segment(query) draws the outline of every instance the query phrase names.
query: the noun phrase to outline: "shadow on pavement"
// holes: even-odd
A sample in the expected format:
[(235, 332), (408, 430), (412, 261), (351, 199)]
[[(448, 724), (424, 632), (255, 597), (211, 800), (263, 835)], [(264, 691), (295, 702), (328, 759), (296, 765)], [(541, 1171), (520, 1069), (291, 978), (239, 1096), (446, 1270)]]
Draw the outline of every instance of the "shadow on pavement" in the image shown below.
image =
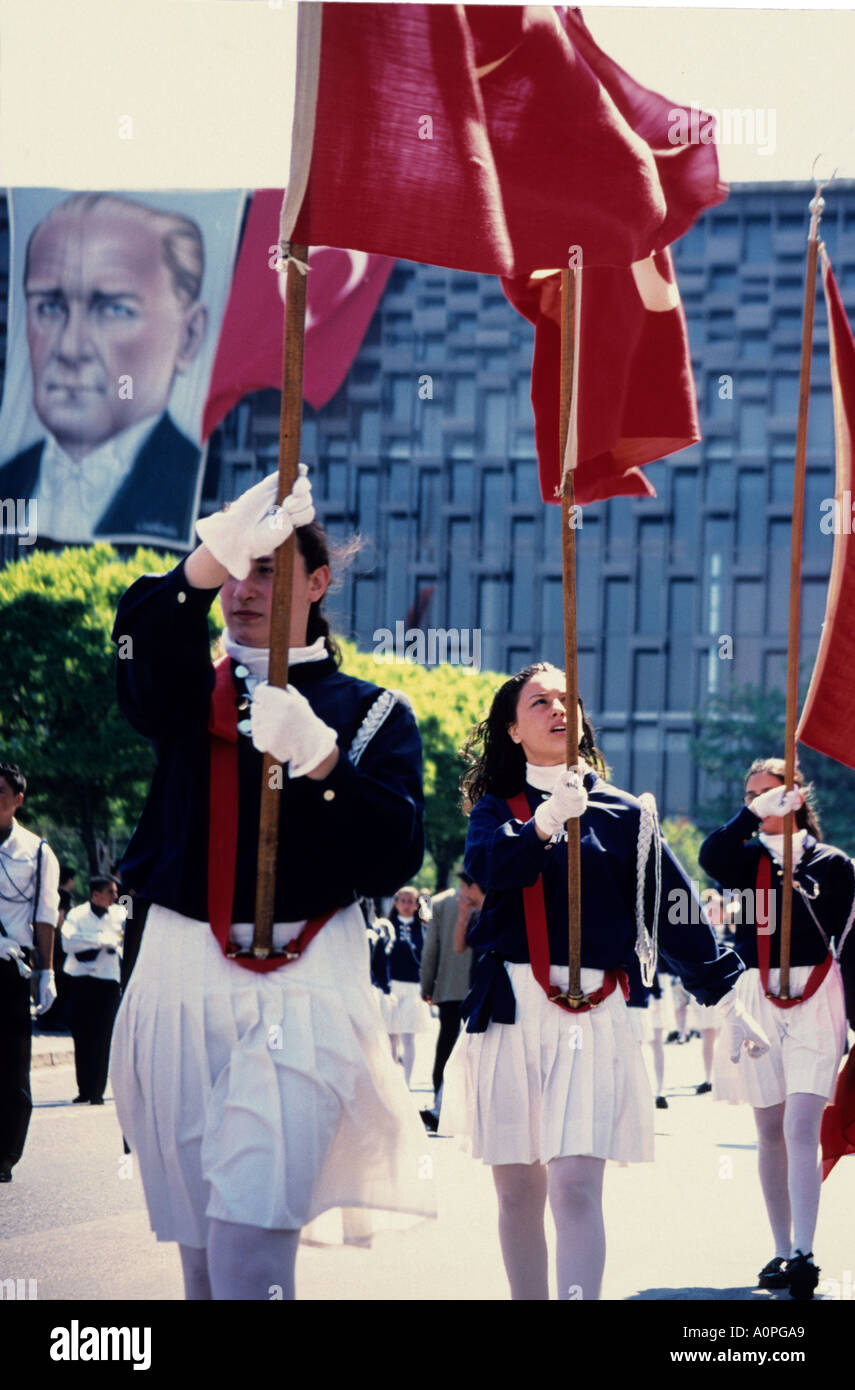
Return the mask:
[[(740, 1287), (724, 1289), (698, 1286), (679, 1289), (671, 1288), (654, 1288), (642, 1290), (624, 1301), (749, 1301), (755, 1304), (762, 1304), (776, 1302), (795, 1304), (786, 1290), (777, 1291), (761, 1290), (756, 1288)], [(821, 1297), (813, 1301), (824, 1301)]]

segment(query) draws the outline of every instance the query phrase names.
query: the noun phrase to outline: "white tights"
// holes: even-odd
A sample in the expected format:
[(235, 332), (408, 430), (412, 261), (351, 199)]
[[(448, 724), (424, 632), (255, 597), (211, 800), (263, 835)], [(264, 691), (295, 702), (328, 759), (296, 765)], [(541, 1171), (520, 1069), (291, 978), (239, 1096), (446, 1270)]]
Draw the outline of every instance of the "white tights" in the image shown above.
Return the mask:
[(544, 1227), (545, 1204), (548, 1195), (557, 1234), (556, 1271), (559, 1300), (598, 1300), (605, 1259), (605, 1238), (602, 1208), (604, 1160), (586, 1156), (566, 1156), (547, 1163), (494, 1165), (492, 1170), (498, 1198), (500, 1243), (513, 1300), (548, 1300), (547, 1251)]
[(404, 1070), (406, 1082), (409, 1086), (415, 1058), (415, 1035), (411, 1033), (389, 1034), (393, 1060), (400, 1061)]
[(758, 1170), (777, 1255), (788, 1260), (796, 1249), (806, 1254), (812, 1250), (818, 1210), (821, 1182), (821, 1170), (818, 1151), (821, 1120), (826, 1101), (823, 1097), (808, 1093), (792, 1093), (782, 1104), (754, 1109), (758, 1138)]
[(207, 1249), (179, 1245), (187, 1300), (295, 1300), (295, 1265), (300, 1230), (270, 1230), (212, 1219), (209, 1223)]

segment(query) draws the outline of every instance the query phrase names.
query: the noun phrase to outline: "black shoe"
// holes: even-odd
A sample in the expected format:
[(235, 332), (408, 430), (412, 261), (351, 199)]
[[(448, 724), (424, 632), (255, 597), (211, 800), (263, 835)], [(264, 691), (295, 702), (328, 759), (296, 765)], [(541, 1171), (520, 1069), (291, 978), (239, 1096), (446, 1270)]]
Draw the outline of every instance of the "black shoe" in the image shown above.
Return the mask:
[(812, 1251), (805, 1254), (797, 1250), (794, 1257), (787, 1263), (786, 1272), (790, 1295), (794, 1299), (800, 1301), (806, 1301), (812, 1298), (819, 1281), (820, 1269), (814, 1264)]
[(78, 1104), (89, 1103), (89, 1098), (81, 1095), (78, 1095), (73, 1099), (72, 1104)]
[(436, 1133), (438, 1129), (438, 1118), (434, 1112), (428, 1109), (420, 1110), (420, 1115), (427, 1130), (432, 1133)]
[(656, 1097), (655, 1106), (658, 1109), (668, 1109), (668, 1101), (664, 1095), (660, 1095)]
[(696, 1094), (701, 1095), (709, 1093), (712, 1091), (712, 1084), (706, 1081), (700, 1084), (696, 1088)]
[(0, 1162), (0, 1183), (7, 1183), (12, 1181), (12, 1166), (11, 1162), (3, 1160), (5, 1161)]
[(675, 1030), (668, 1034), (665, 1040), (666, 1044), (677, 1043), (681, 1043), (682, 1039), (681, 1034)]
[(701, 1036), (700, 1032), (695, 1029), (689, 1030), (689, 1032), (685, 1040), (689, 1041), (693, 1039), (696, 1039), (700, 1040)]
[(781, 1257), (773, 1257), (759, 1273), (756, 1287), (767, 1289), (776, 1289), (788, 1287), (788, 1276), (786, 1268), (787, 1262)]
[(99, 1097), (97, 1098), (93, 1098), (89, 1101), (91, 1105), (102, 1105), (105, 1103), (103, 1097)]

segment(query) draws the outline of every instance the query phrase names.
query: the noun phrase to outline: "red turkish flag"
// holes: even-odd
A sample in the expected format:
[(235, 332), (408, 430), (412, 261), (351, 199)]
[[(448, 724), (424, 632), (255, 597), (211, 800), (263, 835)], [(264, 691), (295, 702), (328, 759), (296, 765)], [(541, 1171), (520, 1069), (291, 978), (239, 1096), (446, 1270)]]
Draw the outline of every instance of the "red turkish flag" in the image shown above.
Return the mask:
[(567, 265), (570, 247), (581, 248), (583, 265), (631, 265), (666, 247), (688, 229), (703, 210), (725, 199), (707, 115), (679, 107), (638, 84), (595, 45), (579, 14), (542, 6), (324, 3), (300, 6), (297, 89), (289, 197), (282, 218), (282, 237), (299, 245), (339, 245), (481, 273), (520, 276), (539, 268)]
[[(581, 283), (580, 356), (578, 386), (578, 458), (574, 479), (576, 503), (586, 504), (618, 495), (656, 495), (652, 486), (639, 470), (644, 465), (696, 442), (701, 438), (686, 324), (669, 250), (628, 268), (594, 267), (576, 273)], [(560, 503), (561, 459), (559, 446), (561, 274), (556, 271), (501, 282), (509, 301), (536, 326), (532, 372), (532, 398), (542, 500)]]
[(855, 1048), (849, 1052), (846, 1064), (838, 1076), (833, 1100), (826, 1107), (822, 1116), (821, 1128), (822, 1180), (824, 1181), (840, 1158), (855, 1153)]
[(837, 520), (824, 624), (815, 665), (797, 733), (799, 741), (855, 770), (855, 627), (852, 620), (855, 609), (855, 542), (852, 535), (852, 506), (855, 481), (853, 474), (853, 440), (855, 436), (855, 342), (829, 261), (823, 257), (823, 280), (828, 314), (832, 388), (834, 407), (836, 454), (835, 507), (827, 516), (832, 523)]
[[(221, 329), (203, 420), (203, 438), (207, 438), (232, 407), (247, 393), (266, 388), (282, 389), (283, 306), (276, 266), (282, 190), (262, 190), (254, 192)], [(313, 408), (320, 409), (341, 386), (359, 349), (395, 263), (394, 259), (319, 245), (310, 251), (307, 296), (303, 395)]]

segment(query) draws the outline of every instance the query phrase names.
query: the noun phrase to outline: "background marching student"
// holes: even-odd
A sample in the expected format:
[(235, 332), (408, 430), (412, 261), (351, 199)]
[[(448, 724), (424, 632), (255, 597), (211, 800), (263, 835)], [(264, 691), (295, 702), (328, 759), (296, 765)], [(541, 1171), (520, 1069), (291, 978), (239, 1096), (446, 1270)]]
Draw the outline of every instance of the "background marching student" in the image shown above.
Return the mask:
[[(719, 947), (701, 912), (685, 912), (678, 927), (669, 920), (675, 892), (692, 896), (692, 886), (660, 835), (651, 807), (604, 781), (605, 765), (580, 701), (578, 709), (580, 768), (565, 767), (566, 685), (563, 671), (536, 662), (499, 687), (488, 715), (471, 738), (472, 765), (464, 783), (470, 812), (464, 868), (485, 890), (484, 906), (469, 941), (480, 955), (464, 1010), (468, 1023), (447, 1066), (441, 1125), (462, 1136), (474, 1155), (492, 1167), (499, 1203), (499, 1234), (513, 1299), (541, 1300), (549, 1297), (544, 1212), (548, 1196), (557, 1231), (557, 1282), (559, 1299), (598, 1299), (605, 1258), (602, 1192), (605, 1161), (646, 1162), (653, 1158), (653, 1105), (644, 1065), (625, 1004), (623, 967), (637, 949), (653, 965), (657, 932), (662, 960), (703, 1003), (717, 1003), (727, 1016), (734, 1055), (764, 1049), (766, 1040), (731, 993), (743, 965), (732, 951)], [(573, 816), (581, 819), (581, 986), (592, 1007), (574, 1011), (553, 999), (568, 981), (568, 881), (566, 821)], [(662, 890), (648, 911), (649, 867)], [(639, 837), (648, 842), (652, 855), (639, 872)]]
[[(757, 1126), (759, 1175), (775, 1247), (774, 1255), (757, 1276), (760, 1288), (787, 1288), (795, 1299), (811, 1298), (820, 1276), (812, 1252), (822, 1178), (818, 1150), (822, 1111), (832, 1094), (846, 1042), (845, 982), (850, 1024), (855, 1020), (855, 950), (851, 931), (855, 912), (855, 868), (843, 851), (824, 844), (798, 770), (794, 789), (784, 789), (784, 759), (757, 759), (746, 773), (744, 805), (734, 818), (707, 837), (699, 852), (700, 866), (724, 888), (740, 890), (753, 905), (753, 913), (743, 912), (733, 942), (748, 967), (737, 985), (737, 994), (766, 1030), (772, 1047), (753, 1069), (730, 1068), (718, 1042), (714, 1062), (714, 1099), (752, 1105)], [(783, 1006), (770, 996), (779, 992), (781, 886), (785, 813), (794, 811), (790, 980), (793, 999)]]

